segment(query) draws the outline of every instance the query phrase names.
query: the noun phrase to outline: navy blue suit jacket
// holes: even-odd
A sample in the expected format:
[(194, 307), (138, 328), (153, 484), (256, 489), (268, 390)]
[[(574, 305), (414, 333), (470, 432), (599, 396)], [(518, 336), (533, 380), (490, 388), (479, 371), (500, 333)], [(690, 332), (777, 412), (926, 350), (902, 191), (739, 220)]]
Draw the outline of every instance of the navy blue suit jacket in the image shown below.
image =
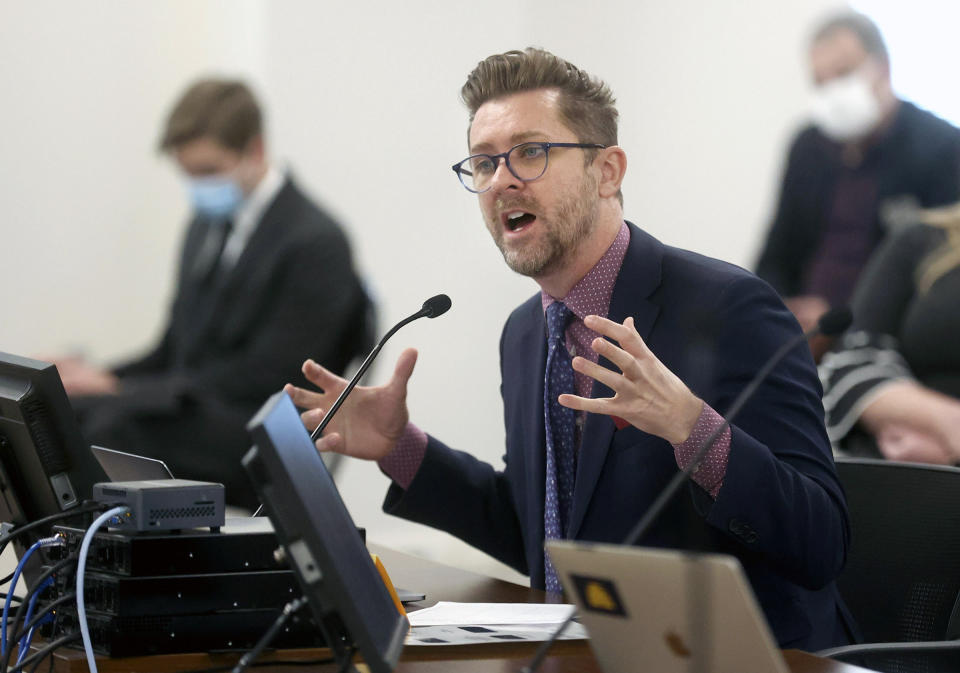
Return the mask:
[[(833, 582), (843, 566), (849, 535), (847, 512), (824, 427), (820, 385), (809, 350), (799, 345), (777, 366), (734, 422), (726, 477), (715, 501), (691, 480), (641, 541), (645, 545), (729, 553), (739, 558), (781, 646), (813, 650), (849, 642), (852, 627)], [(538, 294), (517, 308), (508, 319), (501, 338), (502, 393), (506, 428), (506, 468), (502, 472), (464, 452), (452, 450), (431, 437), (423, 463), (407, 491), (393, 483), (383, 506), (388, 512), (445, 530), (531, 576), (531, 586), (543, 588), (544, 429), (543, 394), (545, 359), (545, 319)], [(797, 323), (768, 285), (738, 267), (665, 245), (630, 224), (631, 241), (612, 295), (609, 319), (619, 322), (632, 315), (639, 333), (657, 357), (698, 395), (721, 414), (779, 346), (799, 332)], [(589, 414), (585, 423), (579, 457), (569, 537), (576, 539), (617, 543), (622, 541), (678, 469), (671, 444), (631, 426), (618, 430), (609, 416)], [(612, 396), (611, 390), (596, 382), (592, 397)]]

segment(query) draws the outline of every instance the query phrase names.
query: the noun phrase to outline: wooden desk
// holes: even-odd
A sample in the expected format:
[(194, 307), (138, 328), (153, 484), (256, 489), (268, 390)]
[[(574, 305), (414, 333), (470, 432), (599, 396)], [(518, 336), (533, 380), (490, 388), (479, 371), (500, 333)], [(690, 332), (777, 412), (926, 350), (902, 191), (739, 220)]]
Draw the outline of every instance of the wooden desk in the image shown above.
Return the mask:
[[(547, 597), (544, 592), (414, 557), (372, 544), (370, 550), (380, 555), (394, 582), (399, 586), (427, 593), (427, 600), (409, 607), (426, 607), (442, 600), (465, 602), (544, 602)], [(407, 647), (402, 654), (396, 673), (516, 673), (528, 662), (537, 646), (527, 643), (500, 643), (449, 647)], [(103, 673), (170, 673), (199, 670), (232, 665), (240, 656), (197, 653), (113, 659), (98, 656), (98, 668)], [(586, 641), (561, 641), (556, 643), (540, 670), (544, 673), (601, 673)], [(862, 673), (865, 669), (821, 658), (796, 650), (783, 652), (792, 673)], [(63, 648), (54, 654), (54, 672), (59, 673), (80, 673), (88, 670), (83, 651)], [(266, 653), (260, 660), (313, 660), (329, 657), (329, 649), (299, 649)], [(250, 671), (269, 673), (287, 673), (298, 670), (326, 672), (337, 670), (332, 664), (305, 668), (260, 666)]]

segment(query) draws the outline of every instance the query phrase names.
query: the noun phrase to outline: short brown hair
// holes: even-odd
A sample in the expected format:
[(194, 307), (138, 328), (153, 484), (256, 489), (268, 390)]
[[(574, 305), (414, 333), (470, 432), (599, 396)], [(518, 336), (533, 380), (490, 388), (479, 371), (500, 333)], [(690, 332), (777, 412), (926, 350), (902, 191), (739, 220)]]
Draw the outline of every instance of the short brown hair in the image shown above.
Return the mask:
[(478, 109), (487, 101), (519, 92), (546, 88), (557, 89), (560, 93), (559, 112), (562, 120), (576, 135), (580, 142), (602, 144), (606, 146), (616, 145), (618, 115), (613, 94), (607, 85), (565, 60), (543, 49), (529, 47), (523, 51), (515, 50), (490, 56), (479, 63), (468, 77), (461, 90), (461, 98), (469, 110), (471, 124)]
[(159, 143), (160, 151), (169, 151), (193, 140), (203, 137), (211, 138), (224, 147), (239, 152), (244, 150), (251, 140), (262, 133), (262, 113), (258, 102), (246, 84), (237, 80), (207, 78), (196, 81), (183, 93), (170, 112)]

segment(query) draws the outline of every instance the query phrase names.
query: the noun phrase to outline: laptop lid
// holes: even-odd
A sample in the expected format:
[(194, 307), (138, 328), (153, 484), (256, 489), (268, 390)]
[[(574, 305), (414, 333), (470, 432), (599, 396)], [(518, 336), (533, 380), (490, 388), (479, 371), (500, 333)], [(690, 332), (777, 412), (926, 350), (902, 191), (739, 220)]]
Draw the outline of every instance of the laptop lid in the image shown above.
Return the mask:
[(546, 546), (569, 599), (578, 606), (580, 620), (591, 636), (591, 646), (603, 672), (610, 673), (633, 671), (728, 673), (789, 673), (786, 665), (739, 563), (733, 556), (550, 540)]
[(120, 451), (97, 446), (91, 446), (91, 450), (111, 482), (154, 480), (161, 479), (174, 479), (173, 474), (162, 460), (150, 458)]

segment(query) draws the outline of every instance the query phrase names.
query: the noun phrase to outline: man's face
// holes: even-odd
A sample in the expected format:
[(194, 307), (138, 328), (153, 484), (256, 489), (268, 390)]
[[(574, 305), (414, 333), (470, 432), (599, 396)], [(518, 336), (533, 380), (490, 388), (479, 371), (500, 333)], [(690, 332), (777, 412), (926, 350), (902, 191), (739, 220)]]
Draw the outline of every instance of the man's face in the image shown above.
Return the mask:
[[(501, 159), (490, 189), (478, 196), (486, 225), (509, 267), (518, 273), (536, 278), (564, 269), (576, 255), (578, 246), (593, 230), (599, 199), (595, 170), (584, 165), (584, 150), (573, 148), (555, 148), (550, 150), (546, 173), (535, 181), (524, 182), (513, 176)], [(498, 154), (526, 141), (579, 142), (575, 134), (561, 122), (557, 110), (558, 91), (546, 89), (518, 93), (489, 101), (477, 110), (469, 134), (470, 154)]]
[(878, 59), (867, 52), (860, 40), (852, 31), (842, 28), (838, 28), (815, 42), (810, 48), (810, 62), (814, 85), (819, 87), (832, 80), (849, 75), (863, 68), (871, 81), (875, 81), (881, 76), (884, 69)]

